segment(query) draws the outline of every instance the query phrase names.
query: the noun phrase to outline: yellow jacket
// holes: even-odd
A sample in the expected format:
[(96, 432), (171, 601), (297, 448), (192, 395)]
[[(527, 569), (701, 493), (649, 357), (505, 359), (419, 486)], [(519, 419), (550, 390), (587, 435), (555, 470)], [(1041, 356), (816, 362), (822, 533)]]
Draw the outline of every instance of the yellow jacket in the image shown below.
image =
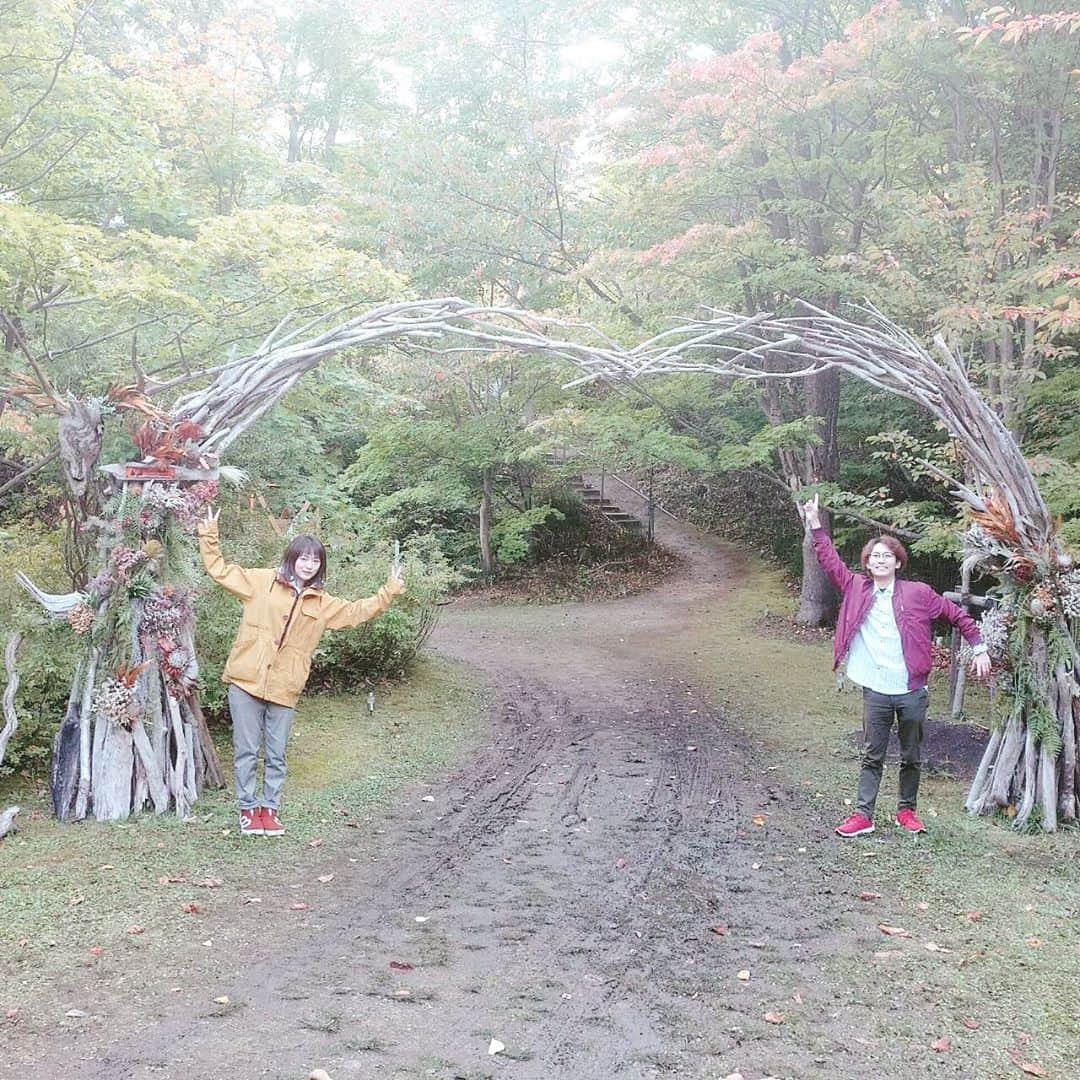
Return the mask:
[(217, 523), (198, 523), (199, 548), (208, 574), (222, 587), (243, 602), (242, 621), (223, 673), (223, 681), (236, 685), (255, 697), (289, 707), (294, 706), (306, 683), (310, 670), (312, 655), (325, 630), (348, 628), (372, 619), (388, 609), (396, 597), (405, 592), (405, 587), (390, 577), (375, 596), (350, 602), (338, 599), (317, 588), (306, 587), (298, 596), (293, 588), (279, 580), (275, 569), (248, 569), (226, 563), (220, 551)]

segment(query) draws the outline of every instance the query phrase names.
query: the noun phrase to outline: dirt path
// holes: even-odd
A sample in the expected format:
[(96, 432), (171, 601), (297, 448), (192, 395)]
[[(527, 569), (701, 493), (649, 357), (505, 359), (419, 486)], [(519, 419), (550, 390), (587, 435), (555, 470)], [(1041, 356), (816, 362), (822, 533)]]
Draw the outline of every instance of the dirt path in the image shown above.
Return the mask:
[[(197, 1003), (167, 994), (178, 970), (163, 971), (141, 1001), (123, 1003), (123, 988), (110, 987), (108, 1020), (89, 1031), (54, 1034), (35, 1075), (71, 1078), (301, 1078), (322, 1067), (334, 1078), (552, 1078), (723, 1077), (738, 1070), (746, 1077), (911, 1077), (876, 1032), (869, 1003), (825, 973), (831, 958), (879, 948), (870, 916), (858, 910), (827, 827), (807, 813), (799, 793), (777, 787), (750, 745), (694, 686), (686, 632), (694, 619), (723, 617), (723, 598), (739, 579), (738, 557), (692, 531), (667, 525), (665, 540), (686, 558), (685, 573), (660, 592), (609, 604), (451, 609), (439, 628), (434, 647), (479, 669), (494, 687), (490, 741), (457, 771), (410, 797), (372, 834), (342, 853), (317, 911), (298, 927), (245, 907), (237, 915), (241, 925), (223, 946), (212, 992)], [(212, 995), (228, 996), (229, 1005), (211, 1006)], [(765, 1020), (766, 1013), (785, 1014), (782, 1025)], [(505, 1048), (490, 1055), (492, 1038)]]

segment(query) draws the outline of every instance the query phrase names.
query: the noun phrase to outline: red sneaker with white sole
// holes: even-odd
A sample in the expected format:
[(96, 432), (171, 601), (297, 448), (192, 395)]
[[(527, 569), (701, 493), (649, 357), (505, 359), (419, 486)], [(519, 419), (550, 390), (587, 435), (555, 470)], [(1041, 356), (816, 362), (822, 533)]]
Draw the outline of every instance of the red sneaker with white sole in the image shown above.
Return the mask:
[(261, 822), (263, 835), (269, 837), (274, 837), (283, 835), (285, 827), (279, 818), (277, 809), (263, 807), (261, 810)]
[(896, 817), (897, 825), (910, 833), (915, 834), (926, 832), (926, 828), (912, 808), (905, 808), (898, 811)]
[(852, 838), (874, 832), (875, 827), (871, 819), (859, 812), (854, 812), (845, 819), (835, 830), (836, 834), (845, 838)]
[(264, 831), (262, 821), (260, 808), (241, 808), (239, 814), (239, 830), (242, 835), (262, 835)]

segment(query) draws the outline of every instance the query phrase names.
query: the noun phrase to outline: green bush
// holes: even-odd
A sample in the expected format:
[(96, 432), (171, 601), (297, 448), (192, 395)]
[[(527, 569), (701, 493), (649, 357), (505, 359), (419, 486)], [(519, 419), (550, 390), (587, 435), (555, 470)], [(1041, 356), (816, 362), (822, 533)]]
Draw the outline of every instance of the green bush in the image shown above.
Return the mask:
[(17, 771), (37, 771), (49, 761), (53, 736), (64, 715), (77, 662), (84, 650), (83, 641), (75, 635), (65, 620), (52, 619), (20, 587), (14, 579), (15, 570), (23, 570), (37, 586), (47, 592), (67, 592), (70, 584), (60, 558), (61, 534), (19, 523), (7, 525), (0, 547), (0, 610), (5, 613), (0, 649), (5, 648), (9, 634), (18, 631), (24, 637), (16, 660), (20, 683), (15, 702), (19, 725), (8, 745), (0, 771), (0, 777)]

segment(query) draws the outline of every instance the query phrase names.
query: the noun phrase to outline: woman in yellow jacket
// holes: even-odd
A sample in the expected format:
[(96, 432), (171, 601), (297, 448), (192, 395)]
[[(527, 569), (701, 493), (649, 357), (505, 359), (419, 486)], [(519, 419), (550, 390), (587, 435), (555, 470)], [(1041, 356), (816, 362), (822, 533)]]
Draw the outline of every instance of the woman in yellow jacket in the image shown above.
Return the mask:
[[(326, 551), (315, 537), (300, 534), (289, 544), (277, 569), (248, 569), (226, 563), (219, 549), (217, 511), (209, 510), (198, 526), (200, 550), (208, 575), (243, 604), (242, 621), (223, 673), (233, 726), (236, 787), (241, 834), (279, 836), (285, 831), (279, 815), (281, 793), (286, 773), (286, 746), (296, 703), (309, 675), (312, 654), (325, 631), (356, 626), (385, 612), (405, 589), (399, 561), (395, 559), (388, 579), (375, 596), (350, 602), (325, 593)], [(256, 789), (256, 764), (260, 746), (264, 754), (264, 782), (261, 796)]]

